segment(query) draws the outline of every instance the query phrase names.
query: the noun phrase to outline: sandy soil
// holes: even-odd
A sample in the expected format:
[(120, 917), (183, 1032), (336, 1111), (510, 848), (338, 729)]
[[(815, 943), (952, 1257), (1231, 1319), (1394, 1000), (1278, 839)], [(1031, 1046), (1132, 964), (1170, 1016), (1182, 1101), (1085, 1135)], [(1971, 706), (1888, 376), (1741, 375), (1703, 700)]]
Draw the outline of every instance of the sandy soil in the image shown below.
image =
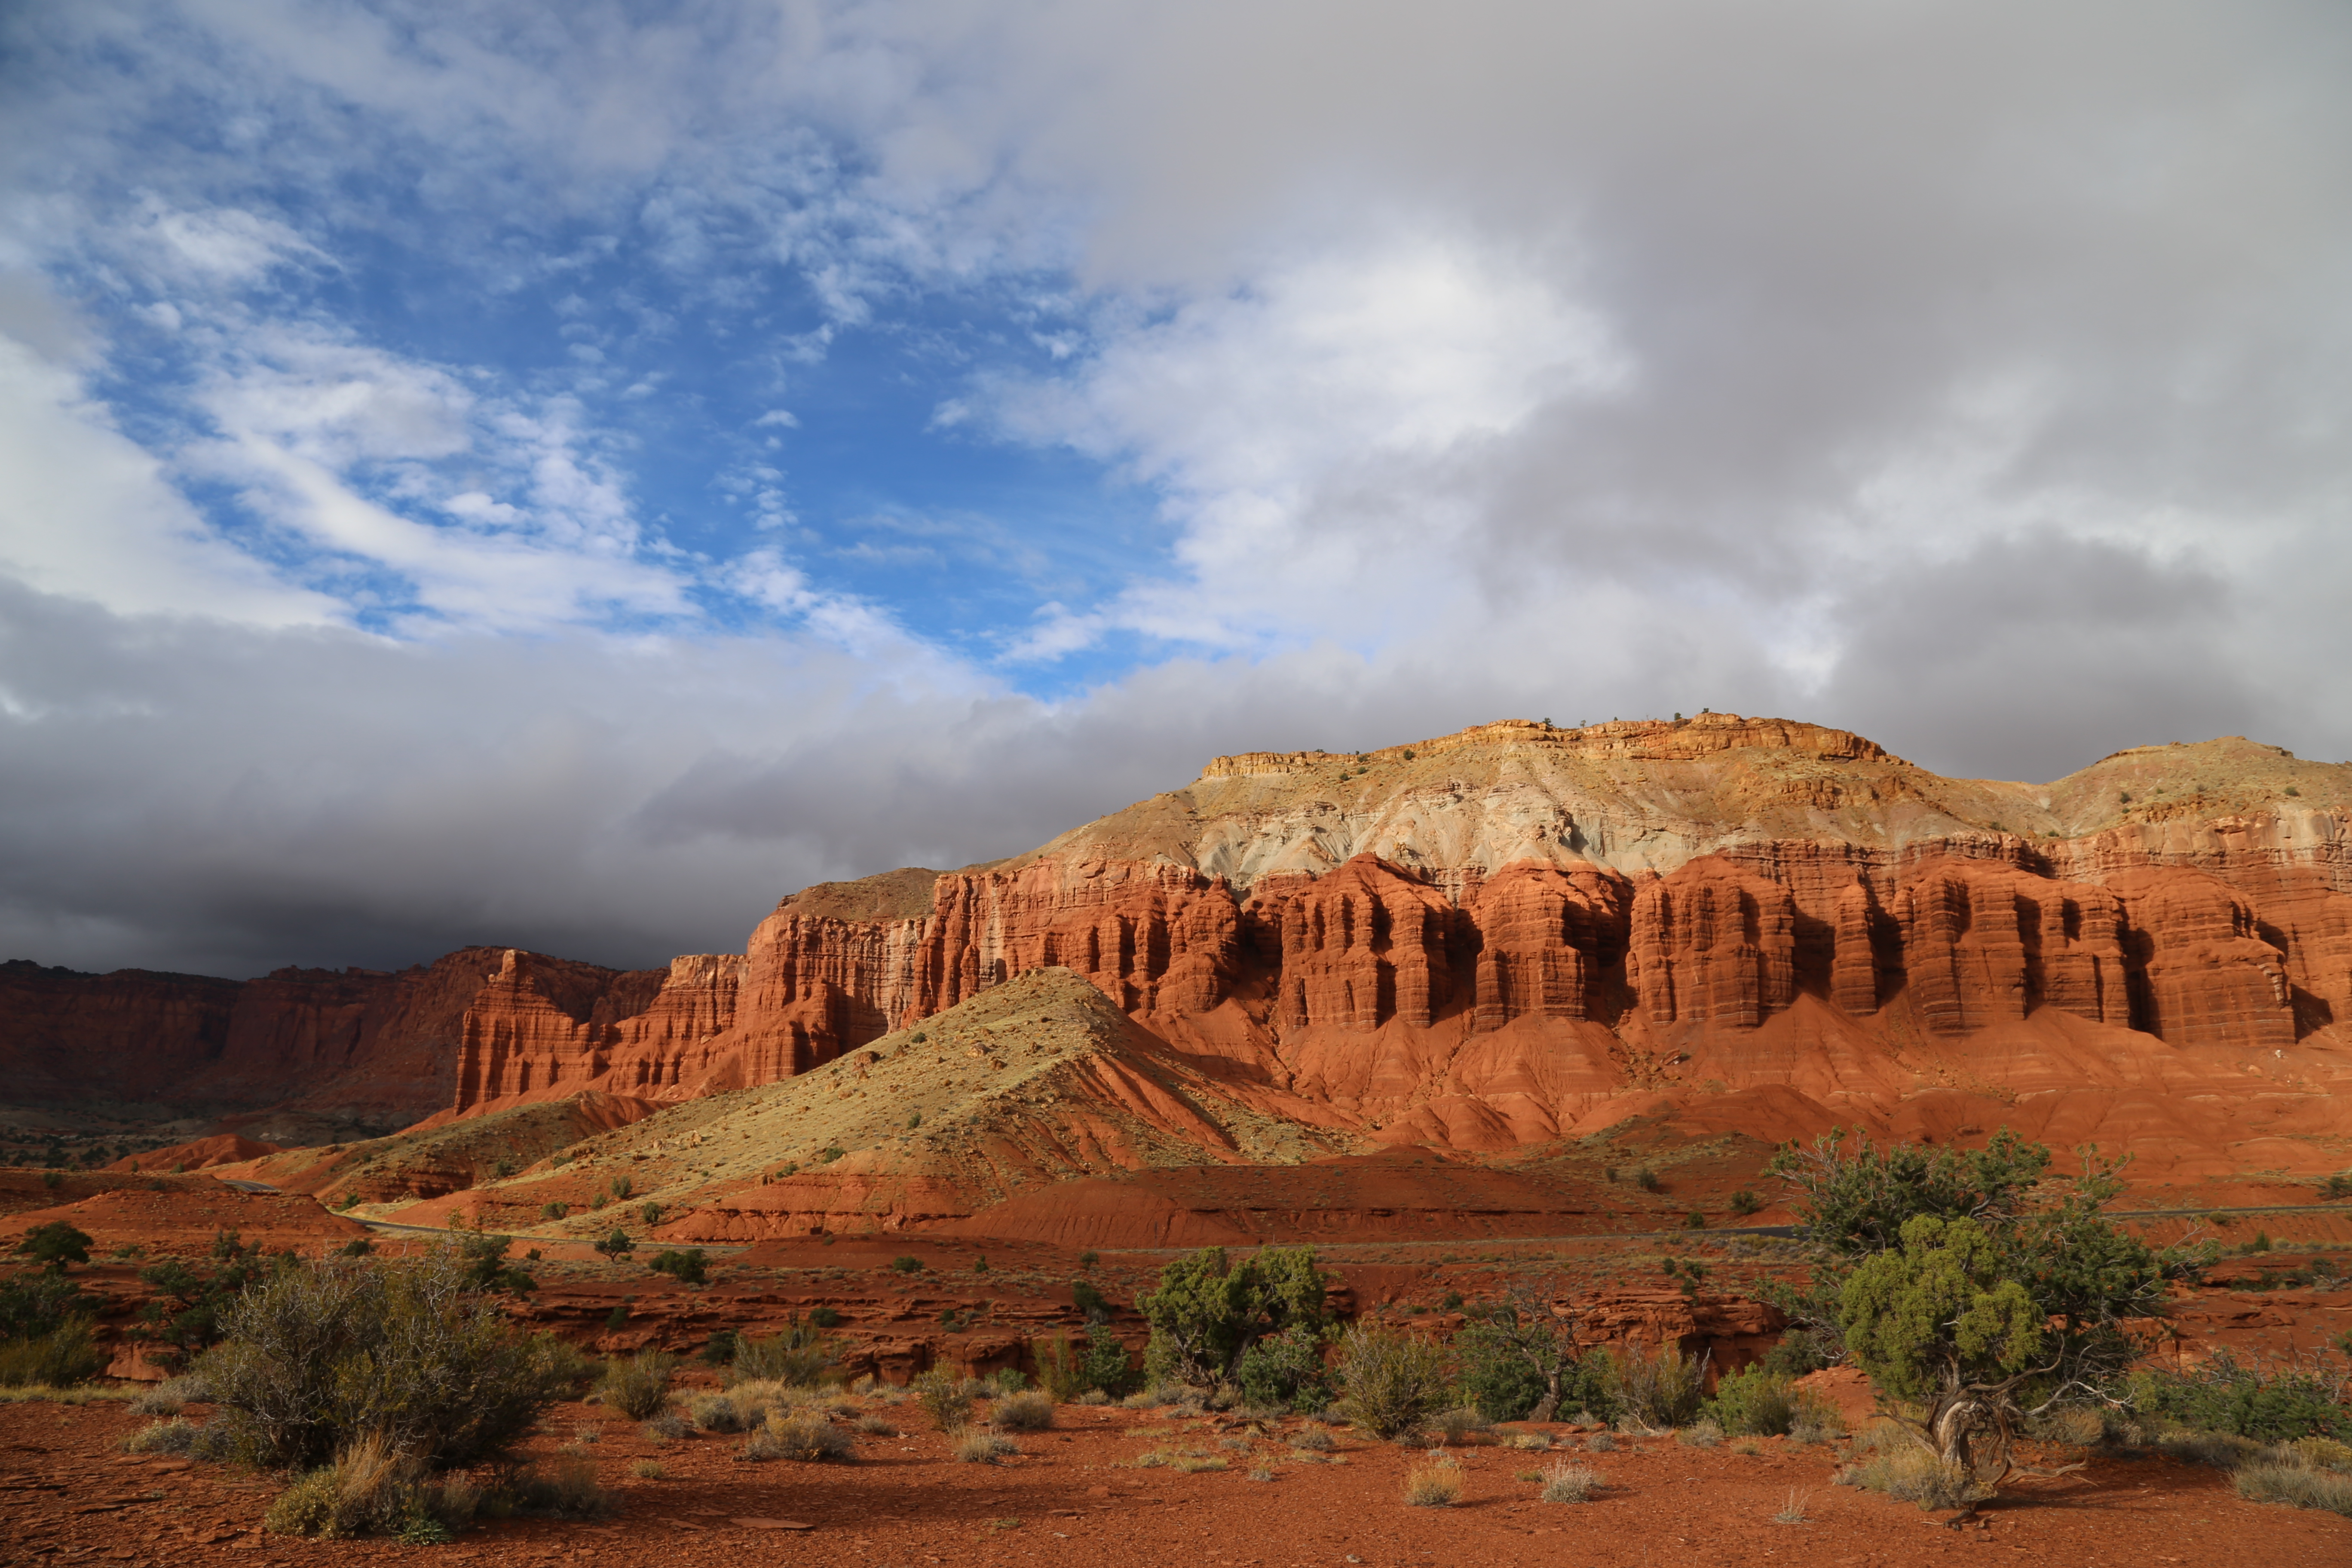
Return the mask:
[[(997, 1467), (957, 1463), (912, 1406), (865, 1402), (866, 1408), (901, 1424), (899, 1436), (861, 1436), (853, 1463), (738, 1463), (737, 1439), (705, 1436), (658, 1444), (603, 1408), (570, 1404), (551, 1414), (530, 1449), (542, 1458), (565, 1446), (585, 1453), (619, 1505), (606, 1522), (506, 1521), (483, 1525), (446, 1548), (292, 1541), (258, 1532), (272, 1481), (224, 1466), (127, 1458), (111, 1445), (142, 1422), (119, 1405), (0, 1405), (7, 1561), (274, 1564), (382, 1562), (868, 1564), (1003, 1563), (1271, 1565), (1285, 1564), (1721, 1564), (2228, 1563), (2233, 1568), (2303, 1568), (2352, 1562), (2352, 1519), (2242, 1501), (2221, 1473), (2162, 1459), (2102, 1459), (2063, 1479), (2018, 1481), (1979, 1527), (1955, 1531), (1913, 1507), (1832, 1483), (1841, 1450), (1766, 1438), (1753, 1454), (1630, 1438), (1614, 1453), (1582, 1455), (1609, 1482), (1597, 1501), (1548, 1506), (1518, 1474), (1539, 1468), (1545, 1457), (1490, 1446), (1454, 1449), (1465, 1483), (1454, 1507), (1413, 1509), (1400, 1500), (1404, 1473), (1422, 1455), (1340, 1435), (1335, 1463), (1301, 1463), (1281, 1438), (1224, 1419), (1064, 1406), (1059, 1430), (1020, 1436), (1021, 1456)], [(1231, 1468), (1188, 1475), (1135, 1463), (1150, 1451), (1222, 1456)], [(1775, 1522), (1795, 1495), (1806, 1522)], [(644, 1459), (663, 1467), (660, 1479), (631, 1474)], [(1542, 1428), (1580, 1444), (1569, 1427)]]

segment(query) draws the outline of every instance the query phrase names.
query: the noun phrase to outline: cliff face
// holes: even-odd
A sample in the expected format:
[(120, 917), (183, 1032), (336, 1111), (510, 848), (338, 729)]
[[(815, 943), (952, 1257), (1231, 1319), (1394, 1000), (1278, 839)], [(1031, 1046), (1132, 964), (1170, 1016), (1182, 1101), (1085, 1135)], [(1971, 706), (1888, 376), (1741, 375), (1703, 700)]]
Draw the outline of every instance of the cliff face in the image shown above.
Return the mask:
[(453, 1072), (465, 1010), (499, 960), (499, 950), (467, 949), (404, 972), (282, 970), (249, 983), (132, 971), (89, 976), (19, 963), (0, 965), (0, 1064), (14, 1100), (32, 1105), (105, 1105), (208, 1115), (278, 1105), (391, 1126), (414, 1121), (448, 1103), (457, 1089)]
[[(1557, 1137), (1645, 1096), (1796, 1094), (1819, 1115), (1881, 1119), (1924, 1093), (2195, 1093), (2315, 1092), (2352, 1066), (2338, 1024), (2352, 1016), (2352, 778), (2241, 740), (2131, 751), (2049, 786), (1939, 779), (1847, 732), (1709, 714), (1680, 725), (1496, 725), (1381, 753), (1260, 753), (1215, 760), (1199, 780), (995, 866), (936, 876), (924, 906), (912, 871), (791, 898), (754, 932), (734, 992), (673, 972), (645, 1015), (603, 1032), (490, 988), (472, 1016), (520, 1040), (502, 1059), (547, 1065), (463, 1078), (461, 1109), (583, 1086), (671, 1100), (796, 1075), (1029, 972), (1066, 967), (1251, 1106), (1373, 1137), (1491, 1148)], [(691, 1027), (651, 1023), (694, 996)]]
[[(95, 1062), (114, 1098), (364, 1106), (385, 1116), (463, 1116), (593, 1090), (672, 1103), (795, 1077), (1035, 971), (1068, 969), (1244, 1109), (1343, 1135), (1495, 1150), (1590, 1130), (1660, 1105), (1768, 1136), (1790, 1136), (1834, 1119), (1940, 1135), (1992, 1116), (2075, 1141), (2170, 1125), (2251, 1150), (2263, 1139), (2352, 1136), (2352, 1113), (2330, 1089), (2352, 1075), (2352, 768), (2308, 763), (2242, 739), (2126, 751), (2048, 785), (1938, 778), (1850, 733), (1780, 721), (1706, 715), (1675, 724), (1497, 724), (1384, 752), (1259, 753), (1214, 760), (1194, 783), (1074, 830), (1026, 857), (950, 873), (904, 869), (788, 897), (738, 954), (685, 955), (665, 969), (622, 973), (505, 949), (469, 949), (401, 975), (288, 972), (246, 984), (169, 975), (64, 976), (21, 963), (0, 969), (0, 1055), (28, 1099), (90, 1094)], [(2305, 1156), (2263, 1144), (2273, 1168)]]

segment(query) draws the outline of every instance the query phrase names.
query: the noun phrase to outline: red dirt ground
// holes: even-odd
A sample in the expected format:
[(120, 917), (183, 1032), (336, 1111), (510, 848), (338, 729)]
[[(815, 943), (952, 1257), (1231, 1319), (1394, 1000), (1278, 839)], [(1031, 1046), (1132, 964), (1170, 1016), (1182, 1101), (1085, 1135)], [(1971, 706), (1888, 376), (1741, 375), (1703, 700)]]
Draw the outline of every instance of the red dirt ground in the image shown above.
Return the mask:
[[(605, 1409), (571, 1404), (551, 1411), (529, 1449), (537, 1458), (576, 1445), (620, 1503), (608, 1522), (507, 1521), (488, 1524), (439, 1549), (375, 1542), (308, 1543), (258, 1533), (273, 1483), (227, 1467), (129, 1459), (110, 1446), (142, 1422), (117, 1404), (0, 1405), (9, 1563), (110, 1562), (259, 1565), (415, 1561), (503, 1565), (561, 1562), (662, 1564), (1038, 1564), (1274, 1568), (1277, 1565), (1482, 1564), (1639, 1568), (1664, 1565), (2018, 1563), (2031, 1565), (2227, 1563), (2232, 1568), (2305, 1568), (2352, 1562), (2352, 1519), (2242, 1501), (2221, 1473), (2163, 1459), (2101, 1459), (2063, 1479), (2017, 1481), (1978, 1528), (1955, 1531), (1914, 1507), (1832, 1483), (1840, 1450), (1767, 1438), (1755, 1455), (1629, 1438), (1616, 1453), (1579, 1456), (1606, 1477), (1607, 1489), (1587, 1505), (1544, 1505), (1517, 1473), (1541, 1468), (1545, 1457), (1491, 1447), (1454, 1449), (1466, 1482), (1459, 1504), (1434, 1510), (1401, 1502), (1402, 1475), (1420, 1455), (1339, 1435), (1338, 1465), (1297, 1463), (1284, 1446), (1223, 1420), (1063, 1406), (1059, 1430), (1020, 1436), (1021, 1457), (997, 1467), (955, 1463), (911, 1405), (862, 1405), (902, 1425), (899, 1437), (860, 1436), (855, 1463), (818, 1466), (735, 1462), (736, 1439), (702, 1436), (658, 1445)], [(1135, 1466), (1144, 1453), (1161, 1448), (1225, 1456), (1232, 1469), (1190, 1475)], [(661, 1479), (635, 1479), (631, 1468), (650, 1458), (665, 1468)], [(1808, 1521), (1773, 1522), (1795, 1494)], [(1277, 1479), (1254, 1483), (1246, 1472), (1261, 1463)], [(767, 1528), (745, 1521), (792, 1521), (806, 1531)]]

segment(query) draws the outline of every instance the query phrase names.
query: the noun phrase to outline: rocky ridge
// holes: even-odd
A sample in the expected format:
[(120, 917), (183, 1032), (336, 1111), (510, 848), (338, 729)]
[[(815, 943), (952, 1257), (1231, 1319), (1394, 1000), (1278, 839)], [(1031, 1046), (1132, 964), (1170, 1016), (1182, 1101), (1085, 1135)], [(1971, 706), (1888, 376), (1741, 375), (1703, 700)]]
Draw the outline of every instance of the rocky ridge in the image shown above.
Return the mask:
[[(1067, 970), (1235, 1110), (1355, 1139), (1496, 1152), (1585, 1134), (1630, 1116), (1742, 1117), (1757, 1137), (1795, 1136), (1837, 1121), (1961, 1139), (1997, 1121), (2069, 1141), (2141, 1142), (2177, 1172), (2333, 1170), (2352, 1152), (2352, 1126), (2334, 1105), (2352, 1018), (2352, 772), (2241, 739), (2127, 749), (2047, 785), (1939, 778), (1845, 731), (1705, 713), (1690, 720), (1563, 727), (1513, 721), (1365, 753), (1253, 753), (1213, 760), (1198, 778), (1005, 861), (942, 874), (909, 868), (787, 897), (737, 954), (682, 956), (665, 970), (614, 972), (512, 950), (469, 950), (377, 990), (451, 998), (422, 1033), (445, 1118), (598, 1093), (662, 1105), (794, 1079), (1038, 971)], [(349, 1082), (379, 1002), (363, 1002), (325, 1052), (311, 1024), (247, 1025), (244, 1051), (179, 1047), (200, 1081), (233, 1081), (236, 1063), (320, 1059)]]

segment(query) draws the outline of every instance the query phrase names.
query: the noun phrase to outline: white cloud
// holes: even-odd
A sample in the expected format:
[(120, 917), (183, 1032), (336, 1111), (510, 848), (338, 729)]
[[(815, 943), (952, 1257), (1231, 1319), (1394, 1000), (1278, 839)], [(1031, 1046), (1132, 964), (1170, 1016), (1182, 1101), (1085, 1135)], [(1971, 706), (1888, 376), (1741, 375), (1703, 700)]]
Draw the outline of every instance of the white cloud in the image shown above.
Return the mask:
[(0, 337), (0, 572), (44, 592), (86, 600), (121, 614), (205, 615), (268, 626), (341, 619), (341, 607), (330, 599), (279, 581), (257, 561), (218, 537), (165, 477), (156, 458), (121, 434), (73, 373), (45, 360), (14, 338)]

